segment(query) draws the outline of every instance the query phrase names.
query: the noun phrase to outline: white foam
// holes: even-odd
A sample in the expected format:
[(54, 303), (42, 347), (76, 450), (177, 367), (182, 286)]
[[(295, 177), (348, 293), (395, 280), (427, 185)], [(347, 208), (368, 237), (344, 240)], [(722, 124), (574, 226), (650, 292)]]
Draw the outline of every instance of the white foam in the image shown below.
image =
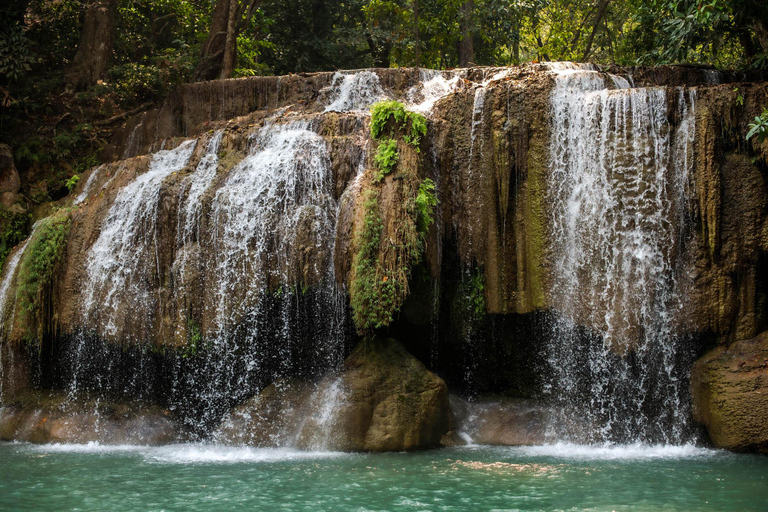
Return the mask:
[(163, 446), (129, 445), (124, 444), (116, 445), (102, 444), (95, 441), (83, 444), (61, 443), (38, 445), (24, 443), (19, 445), (25, 449), (37, 453), (108, 454), (139, 454), (148, 462), (172, 464), (229, 463), (268, 463), (288, 461), (312, 460), (351, 456), (353, 455), (342, 452), (322, 451), (305, 451), (283, 448), (259, 448), (198, 443), (177, 444)]
[(277, 448), (256, 448), (240, 446), (211, 445), (201, 444), (180, 444), (160, 447), (150, 449), (146, 454), (147, 460), (165, 463), (178, 464), (209, 463), (263, 463), (302, 460), (309, 460), (333, 458), (349, 455), (341, 452), (319, 451), (302, 451), (293, 449)]
[(622, 445), (609, 444), (585, 445), (566, 443), (556, 443), (556, 444), (525, 447), (518, 447), (512, 448), (513, 452), (524, 456), (539, 457), (552, 457), (568, 459), (595, 460), (639, 460), (662, 459), (684, 459), (716, 456), (721, 451), (699, 447), (692, 444), (676, 445), (651, 445), (639, 443)]
[(149, 447), (140, 445), (127, 445), (123, 444), (117, 445), (102, 444), (98, 442), (89, 442), (84, 444), (64, 443), (57, 443), (38, 445), (29, 445), (30, 451), (46, 453), (77, 453), (100, 454), (123, 452), (139, 452), (149, 449)]

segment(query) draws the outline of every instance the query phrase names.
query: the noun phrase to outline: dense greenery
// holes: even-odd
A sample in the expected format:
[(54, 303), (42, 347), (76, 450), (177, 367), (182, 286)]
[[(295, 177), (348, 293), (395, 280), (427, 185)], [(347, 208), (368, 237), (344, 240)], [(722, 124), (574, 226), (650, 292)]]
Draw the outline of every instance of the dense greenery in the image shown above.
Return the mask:
[[(768, 63), (768, 3), (760, 0), (348, 0), (340, 2), (305, 0), (240, 2), (256, 8), (244, 17), (236, 35), (234, 76), (381, 66), (421, 66), (441, 69), (465, 64), (506, 65), (535, 60), (584, 60), (617, 64), (691, 62), (727, 67), (766, 67)], [(111, 59), (102, 79), (84, 91), (67, 90), (66, 71), (72, 67), (81, 39), (87, 7), (93, 0), (10, 0), (0, 7), (0, 138), (13, 143), (22, 171), (32, 166), (57, 168), (57, 177), (48, 184), (51, 199), (64, 192), (65, 181), (84, 166), (98, 161), (104, 137), (109, 135), (110, 119), (159, 99), (180, 83), (193, 80), (212, 26), (216, 0), (116, 0)]]

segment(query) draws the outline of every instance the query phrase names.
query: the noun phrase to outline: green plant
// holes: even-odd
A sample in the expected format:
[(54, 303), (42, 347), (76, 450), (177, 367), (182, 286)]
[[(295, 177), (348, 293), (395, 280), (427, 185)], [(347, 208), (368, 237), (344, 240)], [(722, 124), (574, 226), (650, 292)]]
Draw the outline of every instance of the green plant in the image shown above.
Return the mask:
[(420, 183), (415, 200), (415, 204), (417, 215), (417, 229), (421, 236), (426, 238), (429, 228), (434, 221), (434, 210), (437, 203), (437, 199), (435, 195), (435, 184), (430, 178), (426, 178)]
[(375, 184), (379, 182), (394, 169), (399, 159), (399, 154), (397, 150), (397, 141), (394, 139), (387, 139), (387, 140), (380, 142), (375, 155), (374, 156), (374, 160), (379, 170), (374, 178)]
[(427, 122), (425, 117), (418, 113), (407, 111), (402, 103), (392, 100), (387, 100), (378, 102), (371, 107), (371, 136), (375, 139), (379, 139), (390, 124), (390, 120), (394, 120), (394, 127), (391, 127), (390, 134), (391, 139), (394, 135), (394, 129), (401, 131), (403, 135), (403, 140), (416, 148), (418, 153), (422, 137), (426, 135), (427, 127)]
[(746, 140), (749, 140), (756, 135), (760, 144), (768, 137), (768, 108), (763, 108), (761, 115), (755, 117), (752, 123), (748, 124), (749, 130), (746, 136)]
[(736, 100), (736, 104), (740, 106), (744, 106), (744, 97), (743, 95), (738, 93), (739, 91), (738, 87), (733, 88), (733, 92), (737, 93)]
[(42, 338), (45, 326), (42, 315), (48, 308), (46, 304), (52, 297), (51, 290), (58, 265), (63, 258), (71, 225), (70, 216), (65, 212), (55, 214), (41, 221), (22, 258), (20, 265), (16, 298), (24, 318), (23, 325), (27, 326), (27, 339)]
[(71, 193), (72, 191), (76, 186), (80, 178), (79, 174), (75, 174), (65, 181), (65, 185), (68, 191)]
[(181, 353), (182, 358), (188, 358), (196, 356), (203, 347), (203, 338), (201, 330), (198, 324), (191, 318), (189, 318), (187, 324), (187, 344), (182, 348)]

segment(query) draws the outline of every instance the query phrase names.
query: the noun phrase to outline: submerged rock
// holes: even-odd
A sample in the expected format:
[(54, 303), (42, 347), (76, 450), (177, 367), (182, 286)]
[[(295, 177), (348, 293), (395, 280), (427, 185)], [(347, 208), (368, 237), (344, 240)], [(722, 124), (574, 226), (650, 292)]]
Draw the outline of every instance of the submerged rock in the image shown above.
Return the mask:
[(217, 441), (260, 446), (293, 446), (305, 449), (326, 449), (350, 451), (392, 451), (415, 450), (439, 446), (441, 438), (449, 430), (450, 414), (447, 388), (443, 380), (430, 372), (394, 339), (369, 339), (357, 345), (339, 372), (327, 375), (316, 385), (292, 381), (273, 384), (233, 411), (223, 422), (214, 437)]
[(694, 364), (691, 374), (691, 386), (694, 419), (706, 426), (713, 442), (720, 447), (736, 451), (753, 451), (768, 453), (768, 330), (752, 339), (735, 342), (728, 347), (720, 346), (710, 351)]
[(50, 395), (31, 391), (0, 410), (0, 441), (24, 441), (36, 443), (87, 443), (161, 445), (183, 440), (184, 436), (170, 412), (159, 407), (136, 402), (111, 403), (92, 400), (69, 402), (65, 395)]
[[(523, 399), (513, 399), (502, 397), (495, 399), (474, 401), (470, 402), (452, 395), (450, 400), (457, 436), (443, 440), (448, 445), (467, 443), (487, 445), (520, 446), (540, 445), (546, 442), (546, 426), (551, 413), (535, 401)], [(457, 437), (462, 441), (457, 443)]]

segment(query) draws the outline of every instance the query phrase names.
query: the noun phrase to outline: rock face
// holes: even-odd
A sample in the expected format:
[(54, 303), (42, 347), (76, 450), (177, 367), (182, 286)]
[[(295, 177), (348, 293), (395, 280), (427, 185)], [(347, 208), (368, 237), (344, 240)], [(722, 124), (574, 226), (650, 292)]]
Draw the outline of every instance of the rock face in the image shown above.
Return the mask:
[(720, 447), (736, 451), (756, 451), (768, 454), (768, 331), (752, 339), (740, 341), (713, 349), (695, 363), (691, 373), (691, 389), (693, 400), (693, 411), (695, 419), (706, 426), (713, 442)]
[(12, 403), (0, 409), (0, 441), (24, 441), (36, 443), (85, 443), (158, 445), (181, 441), (185, 438), (170, 413), (158, 407), (134, 402), (130, 403), (106, 404), (93, 401), (68, 402), (65, 396), (40, 393), (27, 393)]
[(341, 371), (325, 377), (317, 385), (287, 382), (271, 385), (258, 395), (236, 409), (224, 420), (215, 437), (218, 441), (259, 446), (294, 446), (302, 448), (353, 451), (395, 451), (424, 449), (438, 446), (450, 423), (450, 410), (446, 385), (440, 378), (430, 372), (394, 339), (370, 339), (359, 343), (346, 360)]
[[(350, 323), (348, 290), (354, 273), (355, 237), (363, 218), (361, 177), (375, 172), (376, 141), (371, 140), (369, 106), (380, 98), (395, 99), (426, 114), (428, 127), (419, 152), (411, 155), (420, 179), (433, 179), (438, 202), (422, 259), (411, 275), (410, 294), (388, 332), (459, 392), (531, 397), (541, 388), (542, 348), (551, 332), (551, 318), (568, 313), (551, 292), (558, 258), (552, 239), (556, 206), (552, 194), (553, 107), (557, 65), (533, 63), (511, 68), (473, 68), (441, 72), (411, 69), (379, 69), (205, 82), (181, 86), (157, 108), (127, 121), (103, 154), (111, 161), (82, 175), (69, 208), (58, 211), (72, 222), (52, 280), (39, 292), (50, 298), (35, 316), (44, 329), (19, 320), (18, 288), (36, 282), (6, 268), (2, 283), (0, 356), (3, 400), (8, 401), (31, 387), (64, 387), (76, 381), (86, 389), (126, 390), (135, 384), (162, 403), (177, 406), (206, 429), (218, 424), (223, 412), (262, 391), (234, 412), (218, 434), (238, 443), (372, 450), (413, 449), (436, 445), (449, 428), (444, 384), (395, 344), (371, 343), (356, 347), (340, 373), (319, 378), (340, 364), (358, 340)], [(745, 141), (747, 125), (768, 101), (764, 83), (714, 84), (716, 74), (691, 68), (668, 67), (653, 69), (609, 69), (637, 87), (653, 87), (661, 134), (676, 132), (691, 119), (681, 119), (681, 102), (695, 112), (695, 139), (684, 153), (692, 169), (679, 202), (686, 204), (669, 251), (683, 301), (665, 320), (674, 334), (702, 348), (704, 338), (726, 343), (755, 336), (768, 325), (768, 142)], [(478, 437), (494, 443), (525, 444), (539, 439), (539, 411), (504, 407), (485, 413)], [(0, 147), (0, 190), (6, 203), (18, 195), (18, 177)], [(400, 228), (386, 192), (381, 200), (382, 253), (396, 245), (388, 234)], [(590, 66), (607, 99), (613, 95), (617, 77)], [(601, 346), (599, 326), (578, 318), (579, 336)], [(597, 319), (612, 313), (607, 305), (583, 305)], [(33, 238), (9, 259), (40, 251)], [(531, 426), (513, 434), (501, 426), (514, 422)], [(703, 350), (693, 347), (685, 357), (696, 358)], [(403, 178), (393, 173), (385, 186)], [(46, 333), (30, 341), (29, 332)]]

